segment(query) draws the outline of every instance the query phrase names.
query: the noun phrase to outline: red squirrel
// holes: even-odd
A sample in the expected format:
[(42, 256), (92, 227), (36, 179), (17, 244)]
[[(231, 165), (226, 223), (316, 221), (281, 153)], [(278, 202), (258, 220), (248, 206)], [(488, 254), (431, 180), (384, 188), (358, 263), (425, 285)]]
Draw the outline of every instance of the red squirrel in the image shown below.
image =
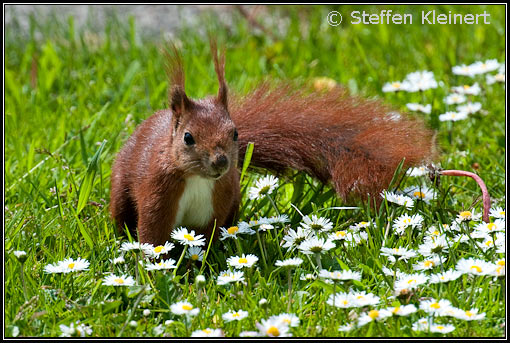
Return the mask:
[(111, 176), (111, 197), (110, 212), (121, 232), (125, 225), (143, 243), (162, 244), (169, 240), (172, 229), (183, 226), (210, 237), (213, 228), (232, 224), (241, 199), (238, 168), (239, 156), (243, 156), (249, 142), (255, 143), (250, 165), (264, 168), (277, 173), (289, 169), (303, 171), (325, 183), (331, 183), (339, 196), (345, 199), (352, 194), (365, 198), (369, 194), (376, 195), (388, 185), (398, 164), (404, 157), (407, 167), (435, 159), (433, 135), (421, 121), (395, 114), (390, 107), (379, 102), (348, 95), (342, 88), (337, 87), (328, 91), (311, 91), (295, 88), (289, 83), (264, 83), (245, 96), (233, 96), (229, 94), (225, 79), (225, 50), (219, 54), (215, 43), (211, 41), (213, 60), (219, 84), (218, 94), (198, 100), (190, 99), (185, 92), (185, 78), (182, 59), (175, 46), (166, 54), (168, 60), (167, 71), (171, 85), (169, 89), (169, 108), (157, 112), (140, 124), (116, 157)]

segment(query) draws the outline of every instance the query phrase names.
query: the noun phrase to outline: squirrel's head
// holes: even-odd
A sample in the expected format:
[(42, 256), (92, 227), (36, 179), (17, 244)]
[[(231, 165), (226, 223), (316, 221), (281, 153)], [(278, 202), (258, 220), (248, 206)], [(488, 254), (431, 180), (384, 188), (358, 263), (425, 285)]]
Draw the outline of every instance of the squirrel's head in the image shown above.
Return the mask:
[(211, 41), (211, 50), (213, 54), (216, 73), (219, 81), (219, 88), (218, 95), (199, 100), (190, 99), (186, 94), (184, 88), (184, 73), (181, 59), (175, 47), (173, 47), (173, 55), (169, 56), (170, 65), (169, 72), (172, 83), (169, 93), (169, 105), (172, 112), (172, 153), (177, 165), (181, 166), (186, 174), (194, 174), (213, 179), (218, 179), (225, 175), (230, 168), (236, 168), (238, 160), (238, 136), (237, 131), (228, 111), (228, 92), (224, 77), (225, 53), (218, 59), (215, 42)]

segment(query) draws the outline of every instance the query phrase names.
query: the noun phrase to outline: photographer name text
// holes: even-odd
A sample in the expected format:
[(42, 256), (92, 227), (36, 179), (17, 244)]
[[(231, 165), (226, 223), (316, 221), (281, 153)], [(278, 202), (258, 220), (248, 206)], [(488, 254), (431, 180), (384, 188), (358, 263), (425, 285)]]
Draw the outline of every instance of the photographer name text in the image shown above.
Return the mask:
[[(442, 13), (438, 13), (434, 10), (429, 11), (421, 11), (421, 24), (425, 25), (428, 24), (432, 25), (437, 24), (490, 24), (490, 14), (485, 11), (481, 14), (456, 14), (449, 11), (448, 14)], [(412, 14), (405, 14), (395, 13), (391, 10), (381, 10), (381, 13), (368, 13), (364, 11), (351, 11), (351, 24), (412, 24), (414, 19)]]

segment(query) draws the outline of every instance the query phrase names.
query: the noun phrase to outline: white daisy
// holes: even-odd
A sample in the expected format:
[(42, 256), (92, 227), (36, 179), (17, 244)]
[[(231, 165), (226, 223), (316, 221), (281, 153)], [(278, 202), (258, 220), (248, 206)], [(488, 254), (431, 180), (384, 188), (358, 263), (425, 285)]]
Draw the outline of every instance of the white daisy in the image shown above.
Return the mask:
[(449, 111), (439, 115), (439, 120), (442, 121), (456, 121), (463, 120), (467, 118), (468, 118), (468, 114), (464, 112), (457, 112)]
[(428, 280), (428, 278), (425, 274), (415, 273), (417, 274), (406, 275), (402, 275), (395, 281), (394, 286), (394, 292), (397, 296), (403, 293), (407, 293), (411, 290), (418, 288), (418, 286), (425, 284)]
[(328, 235), (328, 239), (332, 241), (339, 240), (345, 240), (349, 239), (349, 232), (344, 230), (340, 230), (333, 232)]
[(79, 258), (76, 261), (72, 258), (67, 258), (67, 259), (57, 262), (56, 265), (47, 265), (44, 269), (45, 272), (50, 273), (63, 273), (76, 272), (84, 270), (87, 270), (90, 264), (87, 260)]
[(424, 91), (433, 88), (437, 88), (438, 84), (434, 77), (433, 72), (427, 71), (416, 71), (418, 72), (413, 72), (407, 75), (404, 81), (405, 82), (409, 83), (409, 87), (406, 90), (410, 92)]
[(309, 237), (311, 236), (311, 232), (302, 228), (303, 227), (299, 227), (295, 230), (291, 229), (289, 229), (286, 234), (282, 239), (282, 243), (283, 241), (282, 247), (289, 249), (293, 249), (297, 247), (304, 241)]
[(505, 73), (504, 71), (502, 72), (498, 72), (498, 73), (494, 75), (488, 74), (486, 76), (486, 83), (490, 85), (495, 83), (498, 82), (505, 83), (506, 78), (505, 77)]
[(358, 322), (358, 327), (360, 327), (365, 325), (375, 320), (377, 321), (381, 321), (391, 316), (392, 314), (391, 312), (386, 309), (382, 309), (378, 310), (374, 309), (366, 313), (364, 313), (359, 317)]
[(472, 114), (477, 112), (481, 110), (481, 103), (479, 102), (471, 103), (473, 102), (469, 102), (467, 103), (462, 105), (456, 106), (457, 112), (461, 113)]
[(348, 323), (344, 325), (339, 327), (338, 330), (338, 331), (343, 332), (347, 332), (353, 330), (356, 326), (356, 324), (354, 323)]
[(457, 261), (456, 270), (464, 274), (480, 275), (481, 276), (486, 275), (490, 275), (494, 269), (494, 265), (483, 260), (471, 258), (464, 258)]
[(59, 337), (84, 337), (88, 336), (92, 334), (92, 330), (89, 326), (82, 324), (80, 324), (78, 320), (76, 323), (72, 322), (69, 326), (67, 326), (63, 324), (59, 325), (59, 327), (62, 333)]
[(355, 301), (357, 307), (372, 306), (376, 305), (380, 302), (380, 298), (371, 293), (366, 294), (365, 290), (360, 292), (355, 292), (349, 293), (351, 298)]
[(458, 271), (451, 269), (448, 270), (437, 274), (431, 274), (429, 278), (429, 282), (432, 284), (439, 283), (443, 283), (456, 280), (457, 279), (462, 275), (462, 273)]
[(266, 176), (257, 180), (254, 187), (249, 190), (249, 195), (248, 195), (251, 200), (260, 199), (267, 195), (272, 193), (276, 189), (278, 182), (278, 178), (271, 175)]
[(473, 77), (478, 74), (478, 69), (472, 65), (466, 66), (468, 65), (463, 64), (462, 65), (454, 66), (453, 65), (452, 70), (453, 74), (458, 75)]
[(407, 91), (408, 90), (410, 86), (408, 82), (392, 81), (394, 82), (389, 82), (384, 84), (382, 88), (382, 91), (384, 92), (388, 92)]
[(414, 264), (413, 267), (414, 270), (429, 270), (440, 265), (442, 261), (440, 257), (436, 255), (422, 261), (420, 261)]
[(456, 93), (451, 93), (453, 94), (449, 94), (444, 100), (446, 104), (450, 105), (455, 104), (459, 104), (464, 103), (467, 99), (465, 95)]
[(143, 244), (142, 248), (145, 254), (152, 257), (157, 258), (161, 255), (164, 255), (168, 253), (174, 248), (174, 244), (167, 241), (164, 245), (153, 246), (152, 244)]
[(360, 281), (362, 276), (361, 272), (352, 271), (350, 270), (332, 271), (328, 271), (324, 269), (322, 269), (319, 274), (319, 277), (327, 279), (335, 280), (355, 280)]
[(290, 313), (282, 313), (282, 314), (270, 316), (269, 320), (273, 320), (277, 321), (278, 320), (282, 321), (287, 325), (291, 327), (298, 327), (300, 323), (300, 321), (298, 317), (294, 314)]
[(303, 261), (301, 258), (288, 258), (290, 259), (282, 260), (277, 260), (274, 264), (278, 267), (296, 267), (300, 265)]
[(443, 299), (442, 299), (438, 301), (433, 298), (429, 300), (424, 300), (420, 303), (419, 308), (427, 313), (431, 315), (434, 315), (441, 316), (444, 311), (451, 309), (452, 306), (449, 300)]
[(106, 276), (102, 283), (103, 285), (108, 286), (131, 286), (135, 285), (135, 280), (130, 276), (125, 275), (119, 276), (117, 276), (113, 274)]
[(463, 310), (459, 309), (454, 309), (454, 310), (451, 316), (456, 318), (459, 319), (469, 321), (477, 320), (481, 320), (485, 319), (486, 315), (485, 313), (478, 313), (478, 309)]
[(408, 304), (410, 305), (405, 305), (394, 307), (389, 307), (386, 309), (394, 315), (403, 316), (407, 316), (411, 314), (416, 312), (417, 310), (416, 306), (412, 304)]
[(190, 233), (186, 228), (182, 227), (174, 230), (171, 235), (172, 239), (176, 240), (183, 245), (194, 246), (201, 246), (205, 245), (205, 239), (203, 235), (195, 235), (195, 231), (193, 229)]
[(421, 176), (428, 175), (429, 171), (427, 167), (425, 166), (421, 166), (417, 167), (409, 168), (406, 173), (409, 176), (413, 177), (417, 177)]
[(407, 103), (406, 105), (409, 109), (409, 110), (417, 112), (417, 111), (429, 114), (431, 113), (431, 108), (432, 108), (431, 104), (421, 105), (423, 104), (415, 103)]
[(431, 239), (426, 236), (423, 244), (418, 245), (418, 253), (424, 257), (428, 257), (440, 254), (444, 254), (448, 251), (449, 247), (449, 242), (445, 234), (438, 236), (433, 239)]
[(240, 282), (244, 281), (244, 273), (241, 271), (223, 271), (217, 278), (217, 284), (220, 285), (225, 285), (231, 283)]
[(256, 326), (261, 336), (278, 337), (288, 337), (292, 335), (289, 330), (289, 326), (283, 321), (278, 319), (272, 318), (274, 319), (262, 319), (260, 323), (256, 322)]
[(268, 224), (285, 223), (290, 222), (290, 220), (288, 216), (284, 214), (282, 215), (280, 215), (272, 217), (266, 218), (266, 220)]
[(121, 251), (129, 251), (133, 250), (136, 252), (141, 251), (143, 250), (142, 246), (143, 245), (138, 242), (123, 242), (120, 248)]
[(419, 331), (426, 332), (430, 331), (430, 327), (435, 324), (433, 323), (433, 319), (429, 317), (430, 318), (422, 318), (417, 321), (414, 324), (413, 322), (412, 329), (414, 331)]
[(421, 215), (417, 214), (410, 216), (407, 214), (405, 214), (395, 219), (393, 223), (396, 233), (402, 235), (407, 227), (412, 227), (413, 229), (421, 227), (424, 219)]
[(304, 240), (297, 248), (303, 253), (309, 255), (318, 253), (322, 253), (331, 249), (335, 248), (335, 244), (330, 240), (324, 239), (313, 236)]
[(436, 196), (436, 191), (426, 186), (411, 186), (404, 189), (403, 192), (405, 194), (416, 200), (421, 200), (427, 203), (428, 203), (432, 200), (434, 200)]
[(346, 308), (357, 307), (358, 305), (357, 301), (350, 295), (346, 293), (342, 292), (338, 292), (340, 293), (331, 294), (326, 302), (328, 305), (333, 306), (340, 308)]
[(362, 221), (350, 226), (350, 228), (354, 230), (358, 230), (367, 228), (371, 225), (373, 225), (374, 224), (370, 221)]
[(238, 235), (243, 234), (255, 234), (255, 231), (251, 229), (248, 225), (241, 225), (239, 226), (232, 226), (228, 228), (220, 227), (220, 234), (221, 232), (220, 240), (224, 240), (228, 238), (232, 238), (237, 239)]
[(481, 89), (478, 83), (477, 82), (472, 85), (473, 86), (466, 85), (455, 87), (452, 88), (453, 91), (460, 94), (477, 95), (479, 95), (481, 91)]
[(312, 215), (311, 218), (307, 216), (303, 216), (303, 223), (301, 223), (301, 225), (305, 230), (309, 230), (313, 232), (325, 232), (330, 231), (333, 227), (333, 223), (327, 218), (323, 217), (319, 217), (315, 215)]
[(497, 70), (500, 66), (499, 62), (495, 59), (491, 59), (493, 60), (487, 60), (483, 62), (482, 61), (478, 61), (472, 64), (471, 66), (476, 70), (476, 74), (480, 74), (489, 72)]
[(181, 315), (194, 316), (198, 314), (199, 313), (199, 309), (198, 308), (194, 308), (192, 304), (187, 301), (181, 301), (171, 305), (170, 308), (171, 312), (177, 315)]
[(395, 203), (401, 206), (406, 206), (407, 208), (411, 208), (415, 205), (413, 199), (407, 196), (386, 191), (384, 191), (380, 194), (382, 198), (383, 198), (390, 202)]
[(221, 329), (217, 329), (207, 328), (205, 329), (193, 331), (191, 334), (191, 337), (224, 337), (224, 334), (222, 330)]
[(175, 269), (177, 266), (175, 265), (176, 261), (170, 258), (171, 259), (169, 259), (155, 263), (145, 265), (146, 270), (150, 271), (159, 270)]
[(122, 256), (117, 257), (113, 259), (110, 259), (110, 262), (114, 264), (120, 264), (125, 262), (124, 256), (120, 255)]
[(367, 232), (361, 231), (357, 231), (359, 232), (349, 232), (346, 237), (344, 241), (356, 244), (360, 244), (364, 241), (367, 241), (368, 237), (368, 236)]
[(258, 261), (258, 257), (252, 254), (242, 254), (242, 256), (241, 257), (237, 256), (233, 256), (228, 258), (227, 261), (228, 265), (235, 268), (240, 269), (245, 267), (248, 268), (252, 267)]
[(381, 247), (381, 253), (380, 253), (382, 256), (393, 257), (392, 262), (394, 262), (394, 256), (398, 256), (399, 258), (398, 259), (406, 260), (413, 257), (416, 257), (416, 253), (414, 250), (403, 247), (395, 248)]
[(493, 274), (491, 275), (499, 277), (500, 276), (505, 276), (506, 273), (505, 258), (504, 258), (496, 261), (493, 266), (494, 268)]
[(449, 333), (455, 330), (455, 328), (453, 325), (449, 324), (434, 324), (430, 326), (430, 330), (429, 331), (433, 333), (442, 333), (444, 334)]
[(501, 207), (494, 207), (496, 208), (491, 208), (489, 213), (491, 217), (501, 219), (505, 219), (505, 209)]
[(198, 247), (193, 246), (189, 247), (186, 253), (186, 257), (194, 261), (202, 261), (204, 256), (204, 251), (203, 249), (199, 247)]
[(222, 318), (225, 322), (238, 321), (248, 317), (249, 313), (247, 311), (241, 310), (237, 310), (239, 311), (227, 311), (229, 312), (223, 314), (222, 317)]
[(473, 210), (474, 211), (465, 210), (467, 211), (461, 211), (458, 215), (456, 220), (457, 222), (468, 221), (479, 221), (481, 217), (481, 214), (475, 214), (477, 213)]

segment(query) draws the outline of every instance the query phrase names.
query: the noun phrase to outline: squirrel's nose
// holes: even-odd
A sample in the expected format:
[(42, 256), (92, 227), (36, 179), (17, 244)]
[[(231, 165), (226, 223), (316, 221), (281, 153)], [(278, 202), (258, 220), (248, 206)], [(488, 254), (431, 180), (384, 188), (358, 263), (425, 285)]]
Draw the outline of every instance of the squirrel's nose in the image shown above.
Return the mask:
[(228, 159), (225, 155), (221, 154), (223, 155), (218, 155), (215, 160), (211, 163), (212, 167), (217, 171), (224, 171), (228, 166)]

